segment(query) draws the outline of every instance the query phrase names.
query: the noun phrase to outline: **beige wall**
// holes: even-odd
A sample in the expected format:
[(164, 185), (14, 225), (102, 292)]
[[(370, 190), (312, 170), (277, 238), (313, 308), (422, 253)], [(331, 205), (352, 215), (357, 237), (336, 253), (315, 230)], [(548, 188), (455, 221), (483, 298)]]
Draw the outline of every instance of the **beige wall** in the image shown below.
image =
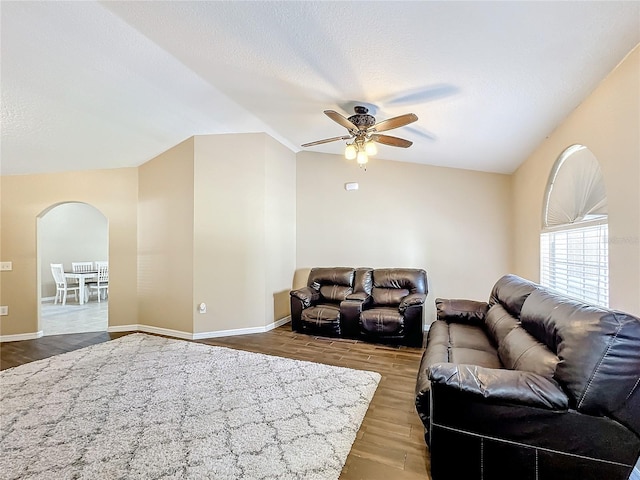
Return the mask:
[[(434, 299), (439, 296), (486, 300), (495, 281), (511, 269), (510, 176), (372, 159), (366, 172), (339, 155), (304, 152), (297, 155), (297, 269), (317, 266), (390, 267), (424, 268), (427, 272), (429, 288), (427, 322), (433, 321), (435, 314)], [(344, 182), (359, 182), (359, 190), (346, 192)]]
[(535, 281), (539, 281), (539, 237), (541, 229), (543, 198), (548, 177), (555, 161), (565, 148), (573, 144), (583, 144), (591, 150), (600, 163), (607, 191), (609, 218), (610, 307), (640, 315), (640, 47), (636, 47), (627, 57), (601, 84), (536, 150), (513, 175), (513, 203), (514, 267), (516, 273)]
[(288, 314), (287, 307), (276, 301), (278, 292), (289, 289), (295, 264), (295, 155), (266, 134), (196, 136), (194, 197), (195, 205), (194, 293), (193, 302), (194, 306), (204, 301), (207, 305), (207, 314), (194, 313), (195, 333), (263, 327)]
[(266, 282), (265, 301), (267, 308), (267, 324), (281, 319), (290, 315), (290, 301), (289, 292), (292, 287), (293, 277), (296, 264), (296, 160), (295, 154), (278, 142), (265, 135), (265, 212)]
[(138, 324), (182, 332), (193, 332), (193, 267), (194, 249), (193, 245), (194, 231), (194, 168), (193, 163), (194, 141), (192, 137), (139, 167), (138, 234), (138, 295), (139, 313)]
[(9, 306), (9, 315), (0, 319), (0, 332), (1, 336), (35, 333), (39, 330), (38, 322), (39, 306), (39, 273), (37, 269), (36, 229), (37, 217), (53, 206), (67, 202), (83, 202), (93, 206), (105, 215), (109, 222), (110, 293), (109, 310), (109, 326), (134, 323), (137, 317), (136, 278), (136, 266), (137, 250), (136, 246), (137, 186), (138, 173), (136, 168), (21, 176), (0, 176), (1, 188), (1, 257), (3, 261), (13, 261), (13, 271), (1, 273), (0, 303)]
[[(585, 144), (600, 161), (607, 188), (609, 209), (611, 307), (640, 315), (640, 48), (636, 48), (625, 60), (511, 176), (484, 173), (372, 159), (366, 173), (340, 156), (301, 151), (297, 156), (265, 134), (204, 136), (190, 139), (138, 168), (0, 177), (0, 260), (13, 262), (13, 271), (0, 273), (0, 304), (9, 306), (9, 316), (0, 318), (0, 336), (38, 332), (37, 217), (57, 204), (82, 201), (98, 209), (109, 221), (110, 300), (109, 327), (140, 324), (184, 332), (199, 333), (265, 326), (289, 313), (287, 291), (293, 283), (305, 283), (301, 273), (314, 266), (414, 267), (427, 269), (429, 290), (427, 321), (434, 319), (433, 301), (437, 296), (486, 299), (495, 280), (509, 271), (539, 281), (539, 239), (543, 195), (550, 170), (560, 152), (573, 143)], [(344, 182), (359, 181), (359, 191), (345, 192)], [(207, 302), (208, 314), (196, 314), (197, 303)]]

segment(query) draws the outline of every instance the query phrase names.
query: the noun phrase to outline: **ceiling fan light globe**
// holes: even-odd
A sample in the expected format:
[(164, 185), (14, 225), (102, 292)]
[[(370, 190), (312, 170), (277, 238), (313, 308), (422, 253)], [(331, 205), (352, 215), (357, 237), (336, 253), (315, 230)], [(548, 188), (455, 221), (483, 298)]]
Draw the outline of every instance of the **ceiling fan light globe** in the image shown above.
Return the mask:
[(372, 156), (376, 155), (378, 151), (377, 148), (376, 144), (372, 141), (367, 141), (365, 144), (365, 151), (368, 156)]
[(352, 144), (348, 144), (345, 149), (345, 157), (347, 160), (351, 160), (355, 159), (358, 153), (356, 147)]
[(357, 156), (357, 163), (361, 165), (366, 164), (368, 161), (368, 156), (366, 152), (364, 151), (358, 151)]

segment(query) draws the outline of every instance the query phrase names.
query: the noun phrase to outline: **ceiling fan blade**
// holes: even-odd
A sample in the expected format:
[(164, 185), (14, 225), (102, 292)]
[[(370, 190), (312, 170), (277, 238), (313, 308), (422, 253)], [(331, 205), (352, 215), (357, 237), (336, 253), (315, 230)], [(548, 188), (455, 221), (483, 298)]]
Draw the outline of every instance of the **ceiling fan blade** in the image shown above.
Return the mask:
[(345, 117), (337, 112), (330, 110), (325, 110), (324, 113), (330, 118), (350, 131), (354, 130), (358, 132), (358, 127), (355, 125)]
[(301, 145), (303, 147), (307, 147), (322, 144), (340, 140), (347, 140), (352, 138), (352, 136), (348, 135), (346, 136), (340, 136), (316, 141), (308, 143)]
[(413, 143), (413, 142), (400, 138), (392, 136), (386, 135), (378, 135), (376, 134), (371, 137), (373, 141), (390, 146), (406, 148), (410, 147)]
[(389, 130), (404, 126), (414, 122), (418, 120), (418, 118), (414, 113), (410, 113), (382, 121), (376, 124), (369, 128), (370, 131), (380, 132)]

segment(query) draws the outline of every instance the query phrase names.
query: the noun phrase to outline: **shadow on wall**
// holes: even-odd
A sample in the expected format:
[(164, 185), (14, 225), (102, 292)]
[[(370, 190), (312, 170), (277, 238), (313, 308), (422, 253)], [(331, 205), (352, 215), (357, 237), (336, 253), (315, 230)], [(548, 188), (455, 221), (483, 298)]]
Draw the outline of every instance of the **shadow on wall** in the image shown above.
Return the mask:
[(292, 290), (296, 290), (307, 286), (308, 277), (311, 270), (311, 268), (302, 268), (295, 271), (292, 283)]
[(295, 270), (292, 282), (292, 288), (287, 290), (273, 293), (274, 309), (274, 321), (280, 320), (291, 315), (290, 305), (290, 291), (298, 289), (306, 286), (309, 273), (311, 269), (309, 268)]
[(274, 307), (274, 321), (280, 320), (290, 315), (290, 307), (289, 294), (290, 290), (286, 290), (282, 291), (273, 293)]

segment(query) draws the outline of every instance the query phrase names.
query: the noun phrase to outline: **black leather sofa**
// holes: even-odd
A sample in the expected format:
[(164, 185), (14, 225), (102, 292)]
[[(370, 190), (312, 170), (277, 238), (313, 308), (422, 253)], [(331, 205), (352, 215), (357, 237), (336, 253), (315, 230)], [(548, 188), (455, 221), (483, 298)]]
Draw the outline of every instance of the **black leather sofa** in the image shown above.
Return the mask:
[(514, 275), (507, 275), (496, 281), (488, 302), (436, 299), (437, 319), (430, 328), (416, 384), (416, 409), (425, 426), (425, 437), (431, 453), (431, 473), (434, 480), (454, 479), (612, 480), (628, 478), (640, 454), (640, 319), (628, 314), (591, 306), (554, 293), (545, 288)]
[(424, 307), (427, 291), (426, 271), (420, 269), (398, 268), (384, 269), (337, 267), (333, 268), (312, 268), (309, 274), (306, 287), (290, 291), (292, 327), (294, 331), (310, 334), (360, 339), (374, 342), (421, 347), (423, 343)]

